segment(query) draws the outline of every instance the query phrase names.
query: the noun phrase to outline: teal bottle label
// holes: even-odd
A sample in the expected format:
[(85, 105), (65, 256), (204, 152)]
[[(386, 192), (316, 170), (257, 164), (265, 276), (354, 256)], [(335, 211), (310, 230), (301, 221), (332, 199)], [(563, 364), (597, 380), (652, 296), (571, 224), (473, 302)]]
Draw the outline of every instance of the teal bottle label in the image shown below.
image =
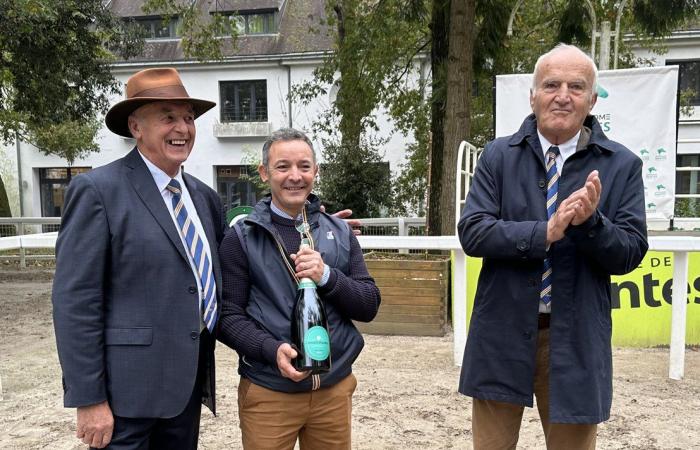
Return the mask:
[(304, 337), (304, 350), (307, 356), (316, 361), (322, 361), (328, 358), (330, 351), (330, 342), (328, 333), (322, 326), (314, 326), (307, 331)]

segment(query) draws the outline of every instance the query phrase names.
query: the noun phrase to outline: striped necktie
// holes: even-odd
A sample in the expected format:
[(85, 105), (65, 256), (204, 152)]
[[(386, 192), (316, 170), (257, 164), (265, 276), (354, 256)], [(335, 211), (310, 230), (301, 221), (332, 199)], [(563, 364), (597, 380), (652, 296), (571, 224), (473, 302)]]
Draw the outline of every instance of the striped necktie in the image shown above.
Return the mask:
[[(548, 221), (554, 214), (557, 207), (557, 199), (559, 175), (557, 170), (556, 159), (560, 152), (558, 147), (553, 146), (547, 151), (546, 158), (547, 182), (547, 215)], [(548, 305), (551, 300), (552, 282), (552, 267), (550, 258), (545, 258), (542, 277), (542, 285), (540, 297), (543, 303)]]
[(185, 241), (187, 249), (196, 267), (202, 289), (201, 307), (203, 322), (211, 333), (216, 323), (217, 313), (217, 304), (215, 292), (215, 282), (212, 268), (209, 257), (203, 243), (196, 230), (190, 218), (182, 200), (181, 189), (180, 183), (173, 178), (166, 187), (172, 194), (172, 206), (179, 230)]

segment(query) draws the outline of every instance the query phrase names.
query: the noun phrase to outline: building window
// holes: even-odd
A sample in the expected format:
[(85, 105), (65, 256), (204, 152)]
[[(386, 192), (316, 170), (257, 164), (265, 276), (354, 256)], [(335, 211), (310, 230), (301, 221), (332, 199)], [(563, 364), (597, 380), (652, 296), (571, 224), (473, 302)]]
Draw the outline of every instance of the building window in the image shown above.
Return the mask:
[(176, 16), (167, 21), (161, 17), (139, 17), (131, 19), (141, 28), (143, 32), (142, 36), (146, 39), (160, 39), (177, 38), (177, 29), (178, 21)]
[(274, 34), (278, 32), (277, 21), (277, 15), (276, 11), (257, 11), (253, 12), (224, 13), (227, 20), (225, 35), (231, 35), (231, 31), (235, 29), (239, 35)]
[(64, 196), (66, 188), (73, 177), (81, 173), (85, 173), (91, 169), (90, 167), (71, 167), (67, 168), (43, 168), (39, 169), (41, 208), (42, 217), (60, 217), (64, 206)]
[(252, 80), (248, 81), (224, 81), (220, 82), (220, 86), (221, 122), (266, 122), (268, 117), (267, 110), (267, 93), (265, 80)]
[(235, 165), (233, 166), (218, 166), (216, 179), (217, 189), (224, 207), (224, 211), (227, 212), (239, 206), (254, 206), (263, 194), (263, 189), (257, 187), (253, 180), (257, 173), (251, 173), (249, 167), (244, 165)]
[(690, 98), (690, 104), (694, 106), (700, 106), (700, 60), (693, 60), (689, 61), (667, 61), (667, 65), (679, 65), (679, 88), (681, 92), (691, 91), (694, 93)]
[(676, 171), (676, 184), (675, 217), (700, 217), (700, 154), (682, 154), (677, 156)]

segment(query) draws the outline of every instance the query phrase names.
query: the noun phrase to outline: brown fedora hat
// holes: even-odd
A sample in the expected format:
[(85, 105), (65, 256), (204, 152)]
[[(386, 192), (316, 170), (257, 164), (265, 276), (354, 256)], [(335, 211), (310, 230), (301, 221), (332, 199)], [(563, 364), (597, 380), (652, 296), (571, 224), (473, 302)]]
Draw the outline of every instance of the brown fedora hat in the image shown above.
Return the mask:
[(196, 118), (215, 106), (215, 102), (190, 97), (187, 92), (175, 68), (154, 68), (139, 71), (128, 79), (126, 89), (126, 99), (112, 106), (105, 116), (105, 123), (112, 132), (124, 137), (132, 137), (128, 125), (128, 117), (137, 109), (146, 104), (159, 101), (186, 102), (192, 105)]

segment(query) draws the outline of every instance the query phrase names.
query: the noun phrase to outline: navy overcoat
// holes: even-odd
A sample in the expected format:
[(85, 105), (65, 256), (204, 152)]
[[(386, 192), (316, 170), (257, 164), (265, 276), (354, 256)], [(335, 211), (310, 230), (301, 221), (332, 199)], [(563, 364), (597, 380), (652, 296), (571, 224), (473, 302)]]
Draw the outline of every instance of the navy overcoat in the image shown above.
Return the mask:
[(529, 115), (515, 134), (494, 140), (487, 145), (479, 161), (458, 228), (461, 244), (468, 255), (483, 258), (462, 368), (459, 392), (477, 398), (532, 406), (537, 334), (537, 321), (543, 261), (548, 253), (553, 265), (553, 282), (550, 339), (550, 421), (554, 423), (599, 423), (609, 418), (612, 396), (611, 319), (610, 275), (627, 273), (639, 265), (647, 249), (642, 161), (622, 145), (608, 139), (593, 116), (588, 116), (584, 125), (591, 130), (589, 143), (567, 159), (562, 168), (559, 184), (559, 203), (581, 187), (592, 170), (598, 170), (602, 186), (602, 194), (597, 210), (587, 222), (567, 229), (565, 237), (546, 250), (546, 175), (544, 158), (538, 136), (535, 115)]

